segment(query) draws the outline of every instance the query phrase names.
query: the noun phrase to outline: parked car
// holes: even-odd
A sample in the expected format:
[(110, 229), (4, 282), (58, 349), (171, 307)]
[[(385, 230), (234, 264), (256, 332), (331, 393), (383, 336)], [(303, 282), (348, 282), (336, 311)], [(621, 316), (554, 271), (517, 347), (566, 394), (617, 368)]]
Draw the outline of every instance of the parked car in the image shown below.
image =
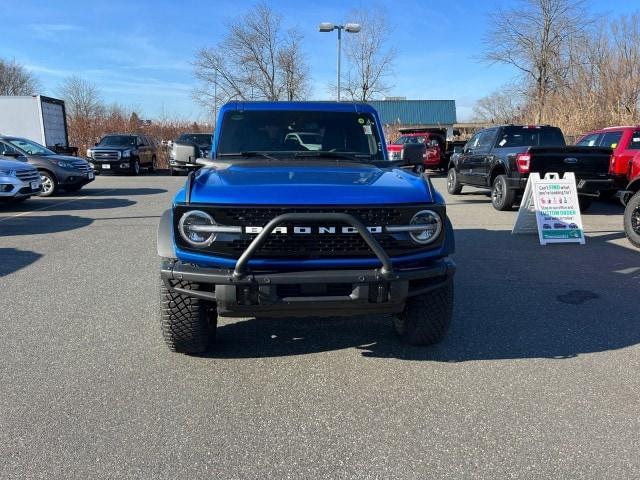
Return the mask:
[(40, 193), (42, 186), (39, 173), (35, 167), (26, 162), (26, 158), (22, 161), (16, 161), (9, 157), (0, 156), (0, 200), (5, 201), (20, 202)]
[(64, 100), (38, 95), (30, 96), (0, 96), (0, 134), (8, 136), (27, 138), (35, 141), (60, 154), (77, 156), (78, 148), (69, 146), (65, 105)]
[(432, 127), (416, 127), (412, 128), (403, 128), (399, 130), (402, 135), (386, 147), (391, 160), (400, 160), (400, 156), (403, 145), (408, 144), (417, 143), (424, 145), (423, 168), (446, 170), (450, 160), (455, 151), (455, 147), (461, 147), (467, 142), (458, 140), (447, 140), (447, 130), (444, 128)]
[[(455, 264), (450, 257), (454, 249), (454, 233), (443, 200), (426, 177), (398, 168), (398, 162), (388, 160), (379, 114), (368, 104), (345, 102), (233, 102), (221, 107), (210, 164), (189, 177), (161, 218), (157, 234), (162, 283), (160, 295), (162, 333), (167, 346), (174, 351), (191, 354), (206, 351), (213, 340), (218, 316), (235, 317), (324, 316), (386, 313), (394, 316), (393, 324), (399, 337), (407, 343), (423, 345), (437, 343), (445, 336), (452, 319)], [(285, 135), (299, 125), (315, 125), (322, 133), (321, 149), (313, 151), (287, 144)], [(405, 144), (402, 159), (407, 163), (422, 164), (422, 151)]]
[(448, 171), (447, 189), (450, 194), (459, 195), (464, 185), (491, 189), (491, 201), (496, 210), (510, 210), (516, 200), (524, 191), (530, 172), (537, 172), (542, 176), (548, 172), (555, 172), (561, 175), (569, 171), (575, 174), (581, 210), (586, 210), (594, 198), (599, 196), (601, 192), (614, 191), (614, 186), (609, 174), (609, 165), (612, 152), (610, 148), (573, 146), (567, 146), (561, 130), (557, 127), (546, 125), (507, 125), (492, 127), (479, 131), (466, 143), (462, 153), (450, 162)]
[(175, 175), (181, 172), (185, 172), (202, 166), (195, 163), (197, 158), (205, 158), (209, 157), (211, 151), (212, 137), (212, 133), (182, 133), (171, 145), (169, 153), (169, 170), (171, 175)]
[(619, 191), (619, 196), (625, 208), (624, 217), (624, 228), (626, 236), (633, 245), (640, 248), (640, 156), (635, 156), (629, 167), (629, 175), (630, 181), (625, 190)]
[(87, 150), (86, 155), (89, 159), (94, 170), (98, 173), (125, 173), (139, 176), (143, 168), (152, 173), (155, 169), (157, 158), (157, 148), (155, 142), (144, 135), (138, 134), (112, 134), (104, 136), (94, 147)]
[(579, 146), (598, 147), (607, 147), (613, 150), (609, 170), (615, 185), (621, 189), (625, 188), (629, 182), (633, 179), (630, 169), (632, 162), (634, 158), (640, 157), (640, 126), (619, 126), (617, 127), (610, 127), (586, 133), (575, 144)]
[(94, 180), (95, 176), (88, 162), (78, 157), (61, 155), (35, 142), (25, 138), (6, 136), (0, 136), (0, 155), (16, 158), (24, 156), (30, 164), (36, 167), (40, 175), (42, 186), (41, 196), (50, 196), (62, 189), (71, 192), (77, 191)]

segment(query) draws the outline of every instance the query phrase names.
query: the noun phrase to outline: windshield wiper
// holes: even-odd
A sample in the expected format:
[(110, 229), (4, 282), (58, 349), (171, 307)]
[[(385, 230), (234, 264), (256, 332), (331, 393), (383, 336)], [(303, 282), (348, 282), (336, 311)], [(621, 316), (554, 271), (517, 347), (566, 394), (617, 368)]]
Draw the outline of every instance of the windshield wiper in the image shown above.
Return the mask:
[(216, 156), (221, 157), (240, 156), (247, 157), (262, 157), (271, 160), (280, 160), (264, 152), (256, 151), (242, 151), (244, 152), (230, 153), (223, 153)]

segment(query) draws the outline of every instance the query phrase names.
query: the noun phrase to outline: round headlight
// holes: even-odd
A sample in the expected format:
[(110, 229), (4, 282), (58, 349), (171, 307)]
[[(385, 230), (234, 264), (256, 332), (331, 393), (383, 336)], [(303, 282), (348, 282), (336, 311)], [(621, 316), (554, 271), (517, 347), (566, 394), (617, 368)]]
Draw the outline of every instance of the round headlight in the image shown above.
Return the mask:
[(442, 221), (440, 215), (433, 211), (429, 210), (423, 210), (416, 213), (413, 217), (410, 223), (413, 226), (424, 226), (424, 229), (410, 232), (410, 236), (414, 242), (424, 245), (431, 243), (438, 238), (442, 230)]
[(207, 213), (199, 210), (192, 210), (183, 214), (179, 222), (179, 231), (183, 239), (191, 245), (195, 247), (205, 247), (211, 244), (216, 239), (216, 234), (212, 232), (203, 231), (198, 227), (214, 226), (216, 224), (212, 217)]

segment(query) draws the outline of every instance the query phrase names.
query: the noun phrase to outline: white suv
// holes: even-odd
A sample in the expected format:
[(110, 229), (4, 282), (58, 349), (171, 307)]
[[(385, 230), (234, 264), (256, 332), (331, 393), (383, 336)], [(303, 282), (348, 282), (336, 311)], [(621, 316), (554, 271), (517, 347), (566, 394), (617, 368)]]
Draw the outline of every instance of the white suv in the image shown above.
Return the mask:
[(27, 199), (31, 196), (36, 195), (42, 191), (42, 185), (40, 175), (35, 167), (25, 162), (11, 160), (7, 157), (0, 156), (0, 201), (22, 201)]

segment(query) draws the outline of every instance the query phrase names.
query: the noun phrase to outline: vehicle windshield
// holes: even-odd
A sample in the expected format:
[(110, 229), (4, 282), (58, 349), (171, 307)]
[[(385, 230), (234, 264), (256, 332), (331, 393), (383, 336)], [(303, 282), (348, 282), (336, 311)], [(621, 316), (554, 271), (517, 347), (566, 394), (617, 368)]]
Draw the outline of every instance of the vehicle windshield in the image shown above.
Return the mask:
[(26, 139), (12, 139), (8, 142), (12, 145), (18, 150), (27, 155), (42, 156), (55, 155), (56, 153), (37, 143)]
[(211, 146), (212, 140), (212, 135), (207, 133), (208, 134), (202, 134), (199, 133), (195, 134), (181, 134), (177, 140), (177, 142), (190, 143), (194, 144), (198, 146)]
[(372, 160), (384, 160), (383, 150), (374, 117), (367, 113), (323, 111), (273, 111), (227, 111), (222, 121), (220, 139), (217, 148), (217, 155), (230, 155), (245, 152), (254, 152), (267, 153), (274, 157), (286, 155), (301, 159), (326, 155), (337, 159), (340, 153), (355, 159)]
[(565, 141), (560, 129), (556, 127), (538, 127), (516, 126), (510, 126), (504, 128), (501, 136), (497, 139), (496, 148), (507, 148), (531, 146), (565, 146)]
[(136, 146), (136, 137), (128, 135), (110, 135), (102, 138), (97, 146), (114, 147)]
[(425, 143), (426, 139), (426, 137), (422, 136), (411, 136), (403, 135), (391, 144), (397, 145), (412, 144), (422, 143)]

